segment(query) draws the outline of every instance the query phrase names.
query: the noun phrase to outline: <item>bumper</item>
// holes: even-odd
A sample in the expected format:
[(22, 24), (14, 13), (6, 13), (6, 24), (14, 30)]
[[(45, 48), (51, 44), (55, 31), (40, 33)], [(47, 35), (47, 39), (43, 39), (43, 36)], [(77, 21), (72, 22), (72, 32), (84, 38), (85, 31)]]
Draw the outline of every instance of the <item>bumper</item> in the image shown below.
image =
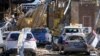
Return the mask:
[(64, 48), (64, 51), (67, 52), (87, 52), (89, 51), (85, 48)]
[(0, 48), (1, 48), (5, 46), (4, 44), (0, 44)]
[[(11, 54), (13, 53), (17, 54), (17, 49), (15, 47), (14, 49), (10, 49), (6, 51)], [(25, 54), (27, 52), (36, 53), (36, 50), (25, 48), (24, 51)]]

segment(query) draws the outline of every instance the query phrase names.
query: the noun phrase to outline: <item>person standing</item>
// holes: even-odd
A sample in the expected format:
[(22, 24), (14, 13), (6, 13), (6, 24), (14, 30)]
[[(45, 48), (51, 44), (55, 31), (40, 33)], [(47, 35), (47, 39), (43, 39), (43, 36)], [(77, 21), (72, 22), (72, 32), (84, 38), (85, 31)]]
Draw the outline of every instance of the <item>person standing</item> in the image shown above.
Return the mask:
[(61, 35), (58, 40), (58, 42), (59, 52), (62, 53), (61, 50), (62, 52), (63, 46), (63, 37)]

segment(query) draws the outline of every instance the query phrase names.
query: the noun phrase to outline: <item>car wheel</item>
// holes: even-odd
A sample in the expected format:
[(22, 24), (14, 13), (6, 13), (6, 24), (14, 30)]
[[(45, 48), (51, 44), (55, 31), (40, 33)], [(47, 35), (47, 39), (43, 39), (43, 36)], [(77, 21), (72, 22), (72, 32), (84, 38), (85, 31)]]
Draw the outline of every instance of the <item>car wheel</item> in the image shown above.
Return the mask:
[(32, 53), (32, 56), (36, 56), (36, 53)]
[(9, 54), (9, 56), (16, 56), (16, 54)]
[(33, 55), (29, 52), (27, 52), (23, 54), (25, 55), (23, 56), (31, 56)]
[(69, 54), (67, 53), (64, 55), (69, 56)]
[(90, 55), (90, 52), (86, 52), (85, 55)]
[(23, 55), (26, 56), (36, 56), (36, 53), (28, 52), (27, 52)]

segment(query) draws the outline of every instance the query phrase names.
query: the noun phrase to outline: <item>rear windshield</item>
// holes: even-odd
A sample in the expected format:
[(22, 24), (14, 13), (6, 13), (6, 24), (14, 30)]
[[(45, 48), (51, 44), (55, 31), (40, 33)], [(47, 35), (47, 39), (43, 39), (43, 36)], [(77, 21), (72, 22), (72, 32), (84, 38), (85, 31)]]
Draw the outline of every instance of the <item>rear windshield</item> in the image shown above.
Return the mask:
[[(12, 33), (9, 39), (9, 40), (13, 40), (14, 41), (18, 40), (19, 34), (20, 33)], [(32, 35), (31, 34), (27, 34), (27, 36), (26, 40), (30, 40), (32, 37)]]
[(64, 31), (67, 33), (78, 33), (79, 31), (79, 29), (77, 28), (68, 28)]
[(13, 33), (11, 34), (9, 39), (12, 40), (18, 40), (19, 34), (20, 33)]
[(68, 37), (68, 40), (83, 40), (83, 37), (79, 36), (72, 36)]
[(31, 34), (27, 34), (27, 36), (26, 40), (29, 40), (33, 38)]

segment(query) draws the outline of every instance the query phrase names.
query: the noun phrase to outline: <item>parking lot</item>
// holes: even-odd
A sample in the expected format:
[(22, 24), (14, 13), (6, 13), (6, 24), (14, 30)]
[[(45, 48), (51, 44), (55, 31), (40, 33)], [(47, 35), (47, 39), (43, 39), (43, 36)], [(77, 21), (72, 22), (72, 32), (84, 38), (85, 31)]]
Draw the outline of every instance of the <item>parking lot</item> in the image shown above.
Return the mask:
[[(37, 52), (37, 56), (81, 56), (79, 55), (84, 56), (89, 56), (89, 55), (77, 54), (73, 54), (67, 55), (63, 54), (59, 54), (59, 51), (53, 51), (47, 50), (43, 48), (39, 48)], [(99, 51), (98, 50), (98, 52), (99, 52)]]
[[(60, 51), (56, 51), (48, 50), (44, 48), (38, 48), (36, 52), (36, 56), (67, 56), (69, 55), (61, 54), (58, 52)], [(84, 56), (90, 56), (88, 55), (76, 54), (71, 54), (68, 56), (81, 56), (79, 55)], [(2, 52), (2, 49), (0, 49), (0, 52)], [(0, 54), (3, 55), (5, 54)]]

